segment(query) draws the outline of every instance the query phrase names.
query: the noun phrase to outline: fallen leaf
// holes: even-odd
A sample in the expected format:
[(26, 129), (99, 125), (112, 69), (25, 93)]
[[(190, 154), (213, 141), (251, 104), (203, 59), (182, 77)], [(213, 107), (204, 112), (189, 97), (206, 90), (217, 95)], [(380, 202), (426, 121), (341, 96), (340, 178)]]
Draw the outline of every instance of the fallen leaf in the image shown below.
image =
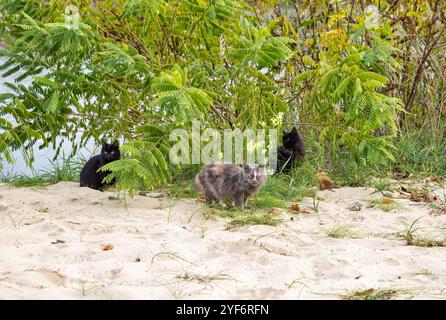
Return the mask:
[(301, 208), (300, 212), (303, 213), (308, 213), (306, 214), (311, 213), (313, 212), (313, 209), (308, 207), (303, 207), (305, 208)]
[(331, 189), (333, 188), (333, 182), (326, 172), (319, 172), (316, 174), (317, 180), (318, 178), (319, 186), (320, 190)]
[(393, 204), (396, 202), (392, 199), (387, 198), (383, 198), (381, 202), (383, 203), (381, 204)]
[(111, 245), (103, 245), (102, 248), (103, 251), (108, 251), (113, 249), (113, 246)]
[(312, 213), (313, 211), (313, 209), (308, 207), (303, 207), (303, 208), (299, 206), (300, 205), (296, 203), (291, 205), (290, 210), (291, 210), (297, 213)]

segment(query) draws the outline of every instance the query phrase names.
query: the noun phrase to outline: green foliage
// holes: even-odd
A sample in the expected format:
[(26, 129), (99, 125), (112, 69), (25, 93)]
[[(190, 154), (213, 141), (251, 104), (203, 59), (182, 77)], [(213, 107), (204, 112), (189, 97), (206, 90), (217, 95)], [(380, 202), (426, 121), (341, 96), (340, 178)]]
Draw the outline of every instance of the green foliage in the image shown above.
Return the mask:
[[(168, 133), (175, 128), (190, 128), (191, 120), (200, 119), (204, 127), (227, 128), (288, 128), (301, 122), (306, 140), (308, 157), (283, 181), (271, 179), (265, 187), (277, 196), (298, 198), (305, 193), (301, 186), (315, 185), (315, 172), (324, 169), (342, 177), (341, 181), (351, 184), (363, 184), (372, 171), (386, 172), (395, 168), (408, 171), (414, 167), (427, 174), (439, 175), (446, 172), (442, 157), (445, 127), (444, 108), (446, 81), (444, 75), (445, 5), (404, 0), (396, 11), (386, 2), (376, 2), (380, 16), (376, 25), (366, 16), (362, 3), (308, 1), (304, 2), (221, 0), (167, 0), (43, 1), (3, 0), (0, 4), (0, 34), (8, 46), (8, 50), (0, 50), (4, 62), (0, 67), (1, 76), (16, 76), (14, 83), (3, 83), (12, 92), (0, 94), (0, 160), (12, 161), (12, 151), (21, 150), (28, 163), (33, 164), (33, 146), (55, 148), (57, 158), (63, 142), (72, 142), (72, 155), (90, 139), (123, 139), (123, 159), (106, 167), (118, 178), (118, 188), (135, 194), (139, 188), (152, 189), (170, 181), (175, 168), (167, 165)], [(429, 134), (420, 138), (404, 133), (428, 128)], [(431, 148), (428, 141), (433, 132), (437, 136)], [(418, 149), (417, 139), (424, 142)]]
[(175, 121), (184, 124), (189, 119), (203, 120), (205, 114), (209, 111), (208, 109), (214, 100), (203, 90), (192, 86), (188, 84), (187, 71), (182, 69), (178, 65), (174, 65), (173, 70), (169, 72), (162, 72), (153, 82), (152, 87), (156, 93), (155, 95), (156, 99), (151, 102), (152, 106), (161, 108), (164, 112), (165, 116), (175, 120)]
[(398, 161), (393, 167), (395, 169), (401, 172), (405, 172), (411, 174), (413, 177), (418, 178), (429, 176), (433, 176), (437, 177), (444, 176), (446, 172), (446, 146), (444, 133), (437, 130), (433, 136), (431, 132), (423, 130), (417, 130), (401, 136), (396, 143), (396, 150), (395, 154)]
[(169, 148), (161, 142), (157, 141), (156, 142), (144, 140), (136, 140), (127, 143), (121, 146), (121, 151), (127, 155), (127, 158), (114, 161), (103, 166), (100, 170), (105, 171), (109, 170), (113, 172), (105, 178), (105, 182), (109, 182), (116, 178), (117, 180), (117, 186), (118, 190), (127, 190), (131, 196), (136, 194), (141, 190), (151, 190), (164, 184), (169, 181), (170, 177), (168, 169), (168, 165), (166, 159)]
[[(261, 121), (269, 123), (276, 112), (288, 110), (286, 104), (277, 92), (282, 85), (270, 79), (258, 70), (265, 66), (281, 66), (291, 54), (290, 39), (275, 36), (253, 19), (252, 10), (241, 1), (222, 0), (218, 1), (108, 1), (101, 2), (77, 1), (66, 7), (65, 1), (53, 1), (50, 9), (35, 2), (21, 5), (5, 0), (0, 8), (7, 21), (4, 36), (11, 45), (9, 51), (1, 51), (7, 60), (0, 67), (4, 77), (19, 73), (15, 83), (5, 83), (13, 92), (0, 95), (0, 157), (12, 162), (11, 152), (20, 148), (29, 164), (33, 163), (32, 146), (38, 144), (42, 147), (52, 146), (57, 149), (67, 140), (73, 144), (73, 154), (92, 137), (97, 140), (123, 138), (128, 142), (122, 146), (124, 158), (103, 168), (114, 171), (109, 178), (118, 177), (118, 188), (129, 190), (133, 195), (139, 187), (153, 188), (170, 180), (167, 164), (168, 134), (155, 143), (153, 133), (140, 128), (159, 127), (165, 133), (178, 126), (189, 127), (191, 120), (200, 120), (209, 126), (228, 127), (237, 123), (241, 126), (250, 126)], [(25, 79), (32, 83), (28, 86), (21, 85)], [(75, 140), (80, 133), (81, 140)]]
[[(378, 92), (378, 89), (385, 87), (388, 79), (385, 75), (379, 74), (379, 70), (370, 71), (368, 68), (387, 58), (391, 60), (392, 48), (388, 47), (384, 52), (380, 46), (364, 47), (351, 44), (337, 55), (331, 54), (331, 57), (322, 56), (320, 66), (312, 71), (314, 86), (311, 93), (306, 100), (306, 117), (312, 116), (325, 125), (320, 134), (320, 142), (334, 145), (333, 152), (337, 152), (342, 148), (348, 150), (351, 159), (366, 164), (384, 163), (389, 160), (396, 161), (393, 153), (394, 147), (392, 139), (396, 137), (398, 131), (396, 121), (397, 112), (401, 110), (401, 101)], [(296, 82), (301, 81), (302, 77), (297, 77)]]
[(292, 39), (284, 37), (272, 37), (270, 33), (266, 27), (257, 28), (248, 26), (243, 28), (245, 30), (237, 40), (236, 44), (229, 54), (234, 60), (240, 63), (240, 69), (250, 63), (258, 67), (272, 67), (287, 59), (291, 52), (290, 48), (286, 45), (292, 41)]

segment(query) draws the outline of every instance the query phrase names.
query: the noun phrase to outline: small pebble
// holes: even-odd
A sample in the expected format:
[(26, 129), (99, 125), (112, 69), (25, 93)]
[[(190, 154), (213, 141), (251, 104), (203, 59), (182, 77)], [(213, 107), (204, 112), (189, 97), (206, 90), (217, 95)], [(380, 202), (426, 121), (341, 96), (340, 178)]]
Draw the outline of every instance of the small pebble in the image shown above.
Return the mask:
[(353, 203), (351, 206), (348, 207), (349, 210), (354, 211), (360, 211), (362, 208), (363, 206), (364, 205), (358, 202)]

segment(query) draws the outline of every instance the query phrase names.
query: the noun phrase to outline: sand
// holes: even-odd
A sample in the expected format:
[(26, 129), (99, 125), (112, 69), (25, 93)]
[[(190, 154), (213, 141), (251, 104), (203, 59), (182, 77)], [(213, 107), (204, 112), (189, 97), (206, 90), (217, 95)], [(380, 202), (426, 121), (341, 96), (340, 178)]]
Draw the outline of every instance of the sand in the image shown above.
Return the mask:
[[(370, 188), (343, 188), (319, 191), (319, 213), (295, 214), (283, 212), (278, 215), (284, 221), (277, 226), (253, 225), (227, 230), (228, 219), (204, 217), (202, 204), (194, 199), (173, 200), (155, 194), (127, 200), (127, 210), (123, 200), (114, 200), (116, 193), (79, 188), (77, 184), (63, 182), (43, 188), (14, 188), (4, 184), (0, 186), (0, 298), (5, 299), (337, 299), (354, 290), (379, 289), (397, 289), (396, 299), (446, 299), (446, 247), (408, 247), (404, 240), (393, 239), (389, 234), (402, 230), (414, 220), (421, 217), (417, 225), (430, 235), (446, 236), (446, 215), (432, 215), (428, 204), (399, 199), (397, 208), (389, 212), (367, 207), (367, 200), (381, 195)], [(329, 238), (327, 232), (338, 226), (349, 226), (359, 238)], [(359, 211), (352, 211), (346, 208), (357, 200), (365, 206)], [(300, 206), (311, 206), (312, 199), (301, 201)]]

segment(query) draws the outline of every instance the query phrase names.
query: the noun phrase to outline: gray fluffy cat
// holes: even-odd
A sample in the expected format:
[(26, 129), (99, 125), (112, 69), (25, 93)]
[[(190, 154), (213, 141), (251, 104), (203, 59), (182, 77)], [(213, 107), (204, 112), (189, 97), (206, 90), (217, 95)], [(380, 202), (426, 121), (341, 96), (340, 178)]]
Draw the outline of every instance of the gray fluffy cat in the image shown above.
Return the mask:
[(264, 165), (252, 166), (246, 165), (240, 166), (231, 164), (217, 163), (206, 165), (195, 178), (194, 184), (197, 190), (203, 192), (207, 203), (210, 204), (214, 201), (221, 205), (223, 197), (234, 201), (236, 207), (243, 209), (249, 197), (255, 194), (265, 182), (267, 177), (265, 171)]

